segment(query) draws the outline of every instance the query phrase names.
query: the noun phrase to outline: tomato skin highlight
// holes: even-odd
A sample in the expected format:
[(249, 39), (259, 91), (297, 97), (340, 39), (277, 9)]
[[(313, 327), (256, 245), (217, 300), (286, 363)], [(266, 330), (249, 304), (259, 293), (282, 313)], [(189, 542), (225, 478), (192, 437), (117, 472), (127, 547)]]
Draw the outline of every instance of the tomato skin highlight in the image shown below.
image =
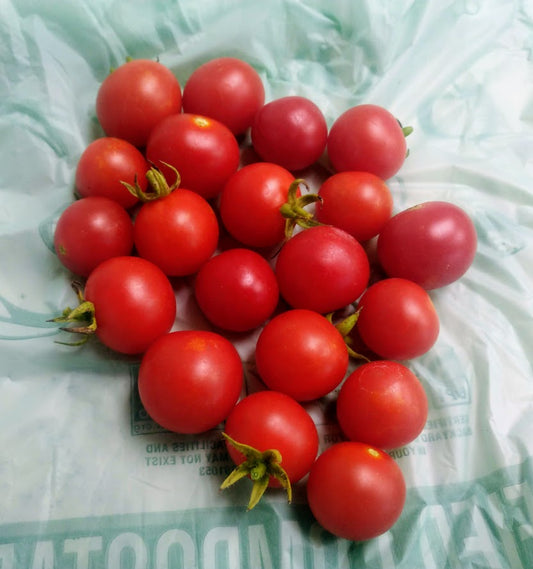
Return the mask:
[(64, 266), (77, 275), (86, 277), (102, 262), (112, 257), (129, 255), (133, 247), (133, 225), (130, 217), (123, 207), (109, 198), (98, 196), (92, 196), (74, 201), (63, 211), (58, 220), (54, 234), (54, 247), (59, 260)]
[[(292, 483), (296, 483), (308, 473), (317, 455), (319, 442), (316, 426), (308, 413), (301, 405), (288, 395), (270, 390), (254, 392), (239, 401), (227, 418), (224, 431), (237, 442), (246, 444), (260, 451), (276, 449), (282, 454), (281, 465)], [(226, 444), (227, 450), (235, 464), (240, 464), (246, 458), (230, 444)], [(270, 487), (279, 487), (279, 482), (271, 476), (269, 483)]]
[(312, 466), (307, 483), (307, 499), (312, 512), (319, 524), (335, 536), (355, 541), (365, 541), (376, 537), (386, 532), (396, 523), (402, 512), (406, 496), (406, 485), (402, 472), (396, 462), (385, 452), (370, 445), (358, 442), (349, 441), (337, 443), (323, 451)]
[(142, 358), (138, 379), (138, 387), (141, 401), (151, 418), (167, 430), (185, 434), (198, 434), (214, 428), (224, 420), (236, 404), (243, 386), (243, 370), (240, 356), (231, 342), (215, 332), (196, 330), (173, 331), (161, 337), (149, 347)]
[(275, 268), (281, 295), (292, 308), (306, 308), (324, 314), (343, 308), (358, 299), (368, 284), (370, 269), (368, 258), (364, 249), (356, 239), (343, 230), (330, 226), (323, 225), (306, 229), (296, 234), (284, 244), (278, 256)]
[(415, 282), (427, 290), (435, 289), (451, 284), (464, 275), (474, 260), (477, 248), (477, 236), (474, 224), (464, 211), (452, 203), (441, 201), (432, 201), (422, 203), (397, 213), (384, 226), (377, 240), (377, 253), (380, 264), (389, 276), (406, 278)]
[(285, 393), (298, 401), (308, 401), (320, 398), (331, 392), (340, 384), (346, 373), (349, 361), (349, 356), (344, 339), (335, 326), (319, 313), (303, 309), (292, 309), (277, 315), (265, 325), (257, 341), (255, 353), (255, 359), (258, 372), (262, 380), (270, 389)]
[(169, 276), (184, 276), (194, 274), (212, 256), (218, 244), (219, 228), (217, 217), (209, 203), (198, 194), (184, 188), (178, 188), (166, 196), (143, 204), (136, 215), (134, 226), (134, 238), (137, 251), (140, 256), (149, 260), (161, 268), (163, 272)]
[(339, 391), (336, 407), (337, 420), (341, 429), (348, 439), (365, 443), (387, 450), (403, 446), (413, 441), (422, 431), (426, 423), (428, 412), (428, 402), (424, 388), (412, 371), (399, 362), (380, 360), (362, 364), (346, 378)]
[(360, 312), (356, 326), (361, 338), (366, 346), (384, 359), (399, 360), (408, 360), (425, 354), (436, 342), (439, 332), (439, 318), (429, 295), (423, 288), (410, 280), (398, 278), (387, 278), (370, 285), (360, 299), (358, 306)]
[(270, 317), (278, 304), (279, 290), (275, 274), (268, 262), (260, 254), (248, 249), (236, 248), (224, 251), (209, 259), (201, 268), (196, 276), (194, 287), (195, 295), (200, 308), (209, 321), (220, 328), (236, 332), (248, 331), (258, 327)]
[(146, 191), (148, 184), (146, 174), (149, 168), (149, 164), (139, 149), (127, 141), (114, 137), (103, 137), (93, 141), (85, 148), (78, 162), (75, 175), (76, 190), (81, 197), (97, 196), (103, 196), (114, 200), (125, 208), (129, 208), (135, 205), (139, 200), (120, 182), (125, 182), (132, 185), (137, 181), (141, 190)]
[(167, 277), (156, 265), (142, 258), (130, 256), (110, 258), (98, 265), (88, 277), (85, 288), (85, 299), (93, 303), (97, 325), (96, 334), (100, 341), (111, 349), (121, 353), (134, 355), (143, 353), (157, 338), (169, 331), (174, 323), (176, 312), (175, 294)]
[(159, 122), (150, 133), (146, 148), (146, 156), (164, 175), (170, 186), (175, 182), (175, 172), (163, 163), (171, 164), (181, 175), (181, 186), (198, 193), (206, 199), (214, 198), (221, 192), (226, 182), (233, 173), (237, 171), (240, 161), (240, 149), (235, 137), (228, 127), (214, 119), (188, 113), (171, 115)]
[(180, 112), (182, 102), (181, 87), (178, 80), (169, 69), (159, 62), (146, 59), (130, 60), (115, 69), (103, 80), (98, 91), (96, 101), (96, 111), (97, 117), (106, 135), (123, 139), (138, 147), (144, 147), (153, 128), (167, 116)]
[(233, 57), (220, 57), (208, 61), (196, 68), (190, 76), (185, 84), (183, 92), (183, 110), (187, 113), (202, 115), (213, 118), (224, 124), (236, 135), (242, 134), (251, 126), (254, 116), (264, 103), (265, 95), (264, 86), (258, 73), (251, 65), (244, 61)]

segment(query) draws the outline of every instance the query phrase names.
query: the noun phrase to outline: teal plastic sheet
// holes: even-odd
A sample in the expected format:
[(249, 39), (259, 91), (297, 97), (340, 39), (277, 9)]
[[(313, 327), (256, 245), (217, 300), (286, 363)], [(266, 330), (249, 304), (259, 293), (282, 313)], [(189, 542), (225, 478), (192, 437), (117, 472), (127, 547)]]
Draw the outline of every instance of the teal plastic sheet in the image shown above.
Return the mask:
[[(327, 568), (418, 569), (530, 569), (533, 565), (533, 250), (533, 3), (529, 0), (345, 0), (200, 1), (0, 0), (0, 568), (5, 569), (239, 569), (323, 569)], [(427, 389), (430, 407), (426, 428), (412, 444), (392, 452), (406, 476), (408, 493), (405, 509), (397, 524), (383, 536), (361, 544), (335, 538), (316, 525), (306, 504), (304, 486), (297, 485), (293, 505), (275, 490), (254, 510), (245, 512), (249, 488), (245, 482), (220, 493), (219, 485), (231, 467), (218, 430), (193, 438), (162, 432), (143, 411), (136, 393), (137, 360), (110, 353), (95, 341), (76, 349), (55, 343), (64, 336), (47, 320), (75, 302), (68, 271), (61, 266), (52, 250), (54, 222), (72, 198), (76, 162), (87, 144), (102, 133), (95, 117), (95, 95), (106, 74), (128, 57), (160, 59), (184, 83), (198, 64), (224, 54), (251, 62), (263, 79), (268, 100), (291, 93), (307, 96), (320, 106), (330, 124), (346, 108), (364, 101), (384, 105), (415, 132), (408, 139), (410, 155), (390, 184), (397, 211), (426, 200), (447, 200), (460, 206), (473, 218), (479, 237), (478, 253), (470, 270), (456, 283), (430, 293), (441, 318), (441, 335), (431, 352), (408, 363)], [(198, 322), (189, 288), (177, 287), (177, 330)], [(340, 438), (319, 401), (309, 407), (319, 429), (322, 450)], [(236, 339), (250, 383), (254, 384), (252, 336)]]

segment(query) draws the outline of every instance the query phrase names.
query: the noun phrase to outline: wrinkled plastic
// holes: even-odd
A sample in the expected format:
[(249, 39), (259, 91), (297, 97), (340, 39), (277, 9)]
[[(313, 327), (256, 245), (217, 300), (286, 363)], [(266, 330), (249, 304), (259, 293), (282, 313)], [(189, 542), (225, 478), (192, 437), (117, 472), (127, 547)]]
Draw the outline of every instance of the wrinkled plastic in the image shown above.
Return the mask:
[[(219, 568), (296, 568), (357, 567), (417, 569), (470, 567), (528, 569), (533, 566), (533, 277), (533, 4), (528, 0), (398, 0), (393, 2), (296, 0), (248, 1), (61, 1), (0, 0), (0, 568), (52, 567)], [(75, 301), (68, 272), (59, 263), (52, 250), (53, 222), (73, 198), (74, 171), (80, 154), (91, 140), (102, 134), (93, 110), (98, 86), (109, 71), (129, 57), (156, 58), (170, 67), (183, 85), (195, 66), (219, 55), (237, 56), (253, 64), (263, 79), (268, 100), (288, 94), (306, 95), (322, 108), (329, 125), (345, 109), (362, 101), (384, 105), (415, 132), (408, 137), (409, 155), (400, 172), (389, 182), (397, 210), (428, 200), (448, 200), (465, 209), (475, 223), (479, 241), (476, 260), (460, 281), (430, 293), (441, 318), (440, 338), (429, 354), (408, 363), (427, 389), (430, 405), (427, 427), (414, 443), (392, 452), (407, 477), (408, 497), (400, 521), (385, 535), (362, 544), (335, 539), (315, 523), (306, 504), (303, 485), (296, 485), (293, 505), (274, 489), (252, 512), (245, 511), (249, 489), (245, 481), (220, 493), (219, 486), (231, 467), (218, 430), (196, 437), (164, 433), (146, 416), (136, 393), (137, 360), (111, 353), (94, 341), (75, 349), (54, 343), (64, 337), (49, 320)], [(202, 325), (187, 285), (176, 288), (179, 312), (175, 328)], [(308, 406), (320, 429), (322, 449), (340, 438), (329, 419), (327, 401)], [(253, 335), (233, 338), (245, 363), (249, 388), (258, 387), (253, 368)]]

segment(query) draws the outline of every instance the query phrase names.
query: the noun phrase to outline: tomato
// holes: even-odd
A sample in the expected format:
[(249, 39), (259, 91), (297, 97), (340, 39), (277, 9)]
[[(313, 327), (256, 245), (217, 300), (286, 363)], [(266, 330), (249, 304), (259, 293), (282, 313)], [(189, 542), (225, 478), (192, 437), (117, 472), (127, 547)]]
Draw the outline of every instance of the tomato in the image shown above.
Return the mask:
[(133, 225), (130, 217), (124, 208), (109, 198), (97, 196), (91, 196), (74, 201), (63, 211), (58, 220), (54, 234), (54, 245), (58, 258), (63, 265), (75, 274), (86, 277), (99, 264), (110, 257), (129, 255), (133, 247)]
[(336, 536), (353, 541), (364, 541), (378, 536), (386, 532), (396, 523), (404, 507), (406, 495), (406, 486), (404, 477), (397, 463), (385, 452), (370, 445), (359, 442), (348, 441), (335, 444), (324, 451), (317, 459), (310, 471), (307, 486), (307, 499), (312, 513), (321, 526)]
[(365, 345), (382, 358), (396, 360), (406, 360), (420, 356), (427, 352), (436, 342), (439, 332), (439, 319), (431, 298), (425, 290), (414, 282), (400, 278), (386, 278), (371, 285), (362, 296), (358, 305), (360, 312), (356, 325), (360, 336)]
[(161, 170), (170, 184), (175, 182), (175, 172), (163, 163), (169, 164), (178, 170), (181, 177), (181, 186), (196, 192), (208, 199), (213, 198), (219, 194), (229, 177), (237, 170), (240, 160), (240, 151), (236, 138), (226, 126), (214, 119), (188, 113), (182, 113), (168, 117), (160, 122), (151, 132), (146, 149), (146, 155), (149, 161)]
[(374, 174), (367, 172), (348, 171), (337, 173), (326, 179), (320, 187), (318, 194), (322, 199), (316, 203), (315, 216), (319, 222), (336, 226), (344, 230), (361, 242), (366, 241), (377, 235), (391, 216), (393, 208), (393, 200), (391, 192), (385, 182)]
[(363, 442), (384, 449), (391, 449), (406, 445), (415, 439), (422, 431), (426, 423), (428, 412), (427, 396), (421, 383), (409, 368), (398, 362), (382, 360), (369, 362), (360, 366), (348, 376), (341, 386), (337, 399), (336, 412), (339, 425), (348, 439)]
[(195, 280), (194, 289), (197, 302), (202, 312), (212, 324), (226, 330), (241, 332), (254, 329), (267, 320), (276, 308), (279, 297), (279, 291), (275, 274), (269, 263), (260, 254), (248, 249), (236, 248), (224, 251), (208, 260), (200, 269)]
[(116, 351), (127, 354), (139, 354), (144, 352), (156, 339), (169, 331), (174, 323), (176, 312), (176, 302), (173, 289), (168, 279), (156, 265), (142, 258), (130, 256), (110, 258), (97, 266), (88, 277), (85, 288), (85, 299), (93, 304), (97, 326), (96, 335), (103, 344)]
[(150, 346), (143, 356), (138, 374), (138, 386), (141, 402), (152, 419), (167, 430), (188, 434), (200, 433), (214, 428), (223, 421), (233, 408), (239, 398), (243, 384), (243, 369), (239, 354), (231, 342), (222, 336), (213, 332), (197, 330), (173, 331), (161, 337)]
[(205, 62), (194, 70), (185, 84), (183, 92), (183, 110), (187, 113), (197, 114), (213, 118), (224, 124), (236, 135), (243, 134), (251, 125), (256, 112), (264, 105), (265, 91), (261, 78), (255, 69), (245, 61), (231, 57), (220, 57)]
[[(309, 471), (317, 455), (318, 449), (318, 434), (315, 424), (305, 409), (292, 398), (285, 394), (270, 390), (251, 393), (236, 404), (226, 420), (224, 432), (236, 441), (250, 446), (260, 451), (275, 449), (282, 455), (280, 463), (291, 483), (295, 483), (302, 479)], [(227, 443), (228, 452), (236, 465), (244, 462), (245, 456), (232, 445)], [(271, 476), (268, 483), (272, 487), (280, 487), (280, 482)]]
[(75, 183), (78, 194), (83, 197), (94, 196), (103, 196), (114, 200), (125, 208), (129, 208), (139, 201), (121, 182), (133, 184), (136, 179), (141, 189), (145, 191), (148, 184), (146, 176), (149, 166), (144, 156), (140, 150), (125, 140), (113, 137), (102, 137), (91, 142), (85, 149), (79, 159), (75, 175)]
[(181, 87), (177, 79), (169, 69), (159, 62), (145, 59), (130, 60), (114, 69), (103, 81), (98, 91), (96, 101), (96, 111), (97, 117), (106, 135), (123, 139), (138, 147), (144, 147), (151, 131), (163, 118), (181, 111)]
[(349, 357), (344, 338), (334, 325), (318, 312), (302, 309), (293, 309), (281, 313), (268, 322), (261, 332), (256, 345), (255, 360), (259, 376), (270, 389), (285, 393), (299, 401), (309, 401), (326, 395), (338, 386), (344, 377), (348, 367)]
[(138, 254), (154, 263), (168, 276), (182, 276), (194, 274), (213, 254), (218, 244), (219, 228), (216, 214), (206, 200), (196, 193), (180, 187), (168, 195), (143, 204), (136, 215), (134, 227), (135, 244)]
[(407, 149), (404, 131), (394, 116), (386, 109), (377, 105), (367, 104), (361, 104), (348, 109), (337, 118), (329, 131), (327, 143), (327, 152), (332, 165), (337, 172), (348, 171), (362, 171), (371, 172), (386, 181), (399, 171), (405, 160)]
[(278, 256), (275, 269), (281, 294), (288, 304), (294, 308), (306, 308), (324, 314), (342, 308), (355, 301), (364, 291), (368, 283), (370, 270), (367, 255), (359, 242), (343, 230), (330, 226), (323, 225), (306, 229), (296, 234), (283, 245)]
[(284, 237), (285, 221), (280, 211), (281, 206), (287, 202), (288, 191), (291, 184), (294, 180), (294, 176), (286, 169), (273, 163), (259, 162), (244, 166), (229, 178), (220, 196), (219, 209), (222, 222), (229, 233), (240, 242), (250, 247), (273, 247), (282, 241)]
[(309, 99), (299, 96), (287, 96), (272, 101), (263, 106), (257, 113), (251, 128), (251, 138), (254, 149), (264, 161), (276, 163), (292, 171), (304, 169), (318, 160), (326, 148), (327, 134), (327, 123), (319, 107)]
[(445, 286), (457, 280), (468, 270), (474, 259), (477, 248), (477, 236), (473, 222), (463, 209), (451, 203), (442, 201), (430, 201), (411, 207), (393, 216), (382, 229), (377, 242), (377, 252), (379, 261), (388, 276), (405, 278), (413, 281), (428, 290)]

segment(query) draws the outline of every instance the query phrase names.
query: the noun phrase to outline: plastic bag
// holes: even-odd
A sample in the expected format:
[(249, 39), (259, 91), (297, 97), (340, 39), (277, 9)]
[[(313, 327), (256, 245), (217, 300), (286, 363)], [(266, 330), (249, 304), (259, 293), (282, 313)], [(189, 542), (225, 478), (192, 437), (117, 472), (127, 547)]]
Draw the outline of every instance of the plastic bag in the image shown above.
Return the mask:
[[(533, 259), (533, 5), (530, 1), (472, 0), (369, 2), (303, 0), (243, 1), (86, 1), (42, 2), (2, 0), (0, 27), (0, 260), (0, 565), (1, 569), (44, 568), (314, 568), (338, 567), (405, 568), (530, 568), (533, 564), (533, 375), (532, 371)], [(130, 57), (157, 58), (172, 69), (182, 84), (199, 63), (221, 55), (237, 56), (254, 65), (264, 81), (268, 100), (288, 94), (306, 95), (321, 107), (329, 124), (345, 109), (362, 101), (384, 105), (415, 131), (409, 138), (410, 155), (398, 175), (389, 181), (397, 210), (428, 200), (443, 199), (463, 207), (475, 222), (480, 246), (473, 266), (458, 282), (431, 293), (441, 319), (441, 334), (431, 352), (409, 364), (427, 389), (431, 409), (425, 430), (414, 443), (392, 452), (407, 477), (408, 493), (405, 510), (396, 525), (381, 537), (360, 544), (334, 538), (315, 523), (306, 504), (303, 486), (297, 485), (293, 505), (274, 490), (252, 511), (246, 512), (247, 484), (219, 492), (219, 485), (232, 466), (217, 430), (196, 438), (162, 432), (146, 415), (136, 393), (137, 360), (113, 354), (94, 341), (78, 350), (56, 344), (58, 328), (46, 321), (74, 301), (68, 275), (51, 250), (54, 222), (73, 197), (74, 170), (82, 150), (101, 133), (93, 108), (98, 87), (110, 69)], [(318, 401), (310, 410), (318, 425), (323, 449), (340, 436)], [(186, 287), (178, 291), (178, 328), (190, 325), (192, 298)], [(252, 337), (237, 340), (249, 382), (253, 384)]]

